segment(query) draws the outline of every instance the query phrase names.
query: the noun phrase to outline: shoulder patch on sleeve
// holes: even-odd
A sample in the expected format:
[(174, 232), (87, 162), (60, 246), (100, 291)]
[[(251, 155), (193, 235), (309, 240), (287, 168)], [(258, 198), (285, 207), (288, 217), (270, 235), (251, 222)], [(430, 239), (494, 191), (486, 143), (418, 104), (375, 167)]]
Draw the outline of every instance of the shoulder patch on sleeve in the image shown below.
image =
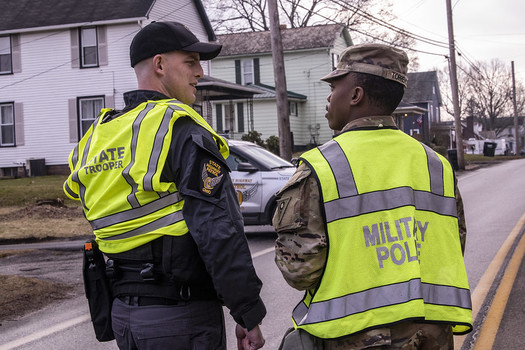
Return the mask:
[(196, 147), (197, 151), (195, 158), (195, 162), (192, 166), (192, 171), (190, 183), (190, 187), (207, 197), (215, 197), (219, 195), (222, 187), (223, 182), (229, 179), (228, 175), (224, 176), (230, 172), (225, 160), (219, 151), (211, 136), (204, 135), (197, 133), (191, 135), (192, 141)]
[(201, 175), (202, 183), (202, 187), (201, 192), (208, 195), (211, 195), (216, 186), (220, 184), (224, 177), (224, 170), (223, 165), (218, 163), (211, 159), (210, 159), (203, 163), (203, 166)]

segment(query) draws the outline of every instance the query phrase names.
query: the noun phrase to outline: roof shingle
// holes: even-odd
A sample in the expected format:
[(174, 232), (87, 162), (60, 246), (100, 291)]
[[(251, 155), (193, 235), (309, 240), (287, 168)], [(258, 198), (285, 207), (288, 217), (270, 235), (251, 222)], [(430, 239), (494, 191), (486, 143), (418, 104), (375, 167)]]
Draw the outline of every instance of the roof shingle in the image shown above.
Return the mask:
[[(323, 25), (297, 28), (281, 29), (283, 49), (285, 51), (318, 48), (325, 48), (332, 47), (336, 38), (340, 35), (345, 26), (338, 24), (332, 24), (330, 25)], [(271, 52), (271, 35), (269, 31), (259, 32), (252, 32), (217, 35), (218, 42), (223, 45), (223, 47), (219, 56), (227, 56), (257, 54)]]
[(411, 103), (418, 103), (432, 101), (433, 97), (433, 87), (436, 86), (436, 92), (438, 95), (438, 103), (441, 104), (442, 102), (439, 87), (438, 79), (436, 71), (429, 71), (425, 72), (413, 72), (407, 74), (408, 82), (403, 98), (403, 101)]
[(146, 17), (155, 0), (119, 0), (119, 2), (102, 0), (0, 0), (0, 31), (5, 31), (29, 28), (33, 28), (100, 21), (121, 19)]

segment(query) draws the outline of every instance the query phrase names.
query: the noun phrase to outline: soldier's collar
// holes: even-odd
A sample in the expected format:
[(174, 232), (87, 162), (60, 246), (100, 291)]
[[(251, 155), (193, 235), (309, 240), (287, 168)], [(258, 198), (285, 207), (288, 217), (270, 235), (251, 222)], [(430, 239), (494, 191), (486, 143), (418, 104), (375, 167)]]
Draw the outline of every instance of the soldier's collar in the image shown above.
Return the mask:
[(341, 131), (342, 132), (358, 128), (369, 127), (379, 127), (377, 128), (386, 127), (397, 127), (394, 120), (392, 116), (369, 116), (365, 117), (359, 118), (348, 123)]

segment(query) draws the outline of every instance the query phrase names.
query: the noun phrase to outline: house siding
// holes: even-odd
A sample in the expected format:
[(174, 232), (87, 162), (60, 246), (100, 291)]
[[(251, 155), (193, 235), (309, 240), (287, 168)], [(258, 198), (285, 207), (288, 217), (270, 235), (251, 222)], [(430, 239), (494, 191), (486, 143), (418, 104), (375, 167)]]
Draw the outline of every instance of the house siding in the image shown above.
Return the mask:
[(109, 61), (107, 66), (83, 69), (71, 67), (71, 43), (69, 30), (28, 33), (21, 34), (21, 51), (22, 73), (0, 77), (1, 101), (11, 100), (23, 104), (24, 118), (24, 144), (0, 149), (0, 167), (6, 167), (25, 162), (28, 158), (44, 158), (47, 165), (65, 164), (73, 145), (70, 141), (70, 129), (68, 100), (83, 96), (105, 95), (112, 96), (115, 91), (118, 96), (114, 101), (121, 101), (123, 92), (136, 85), (135, 78), (129, 66), (129, 58), (121, 53), (128, 51), (130, 38), (125, 36), (137, 26), (135, 25), (117, 25), (107, 32)]
[[(290, 129), (293, 134), (295, 147), (299, 149), (304, 148), (314, 142), (321, 144), (331, 139), (334, 133), (329, 128), (325, 118), (326, 99), (330, 91), (328, 83), (320, 81), (321, 77), (329, 73), (331, 69), (331, 54), (332, 50), (339, 53), (347, 47), (344, 39), (340, 36), (334, 42), (334, 48), (324, 48), (289, 52), (285, 52), (284, 56), (287, 90), (296, 93), (307, 96), (307, 101), (289, 99), (298, 103), (298, 116), (290, 116)], [(212, 68), (215, 77), (228, 81), (235, 82), (236, 77), (234, 60), (259, 58), (260, 78), (262, 84), (274, 86), (273, 63), (270, 53), (250, 56), (238, 56), (220, 57), (212, 61)], [(254, 98), (254, 129), (261, 134), (263, 140), (273, 135), (278, 135), (277, 114), (275, 99), (263, 100)], [(318, 130), (319, 134), (313, 140), (310, 130)]]
[[(149, 14), (148, 23), (154, 20), (157, 21), (177, 21), (187, 26), (195, 35), (200, 40), (198, 41), (208, 42), (208, 35), (204, 26), (200, 18), (196, 7), (193, 0), (184, 1), (156, 0)], [(201, 61), (201, 64), (206, 75), (210, 75), (210, 66), (209, 61)]]
[[(0, 147), (0, 168), (23, 165), (28, 159), (43, 158), (47, 166), (58, 166), (67, 164), (68, 155), (78, 141), (76, 119), (76, 102), (78, 97), (105, 96), (105, 107), (124, 108), (123, 93), (138, 88), (133, 69), (130, 67), (129, 48), (132, 39), (142, 26), (153, 20), (172, 20), (184, 23), (192, 30), (201, 41), (208, 41), (207, 31), (201, 21), (193, 1), (184, 3), (180, 1), (158, 0), (154, 4), (148, 19), (144, 23), (134, 22), (105, 25), (106, 43), (106, 52), (99, 67), (85, 68), (73, 67), (71, 62), (74, 57), (72, 49), (71, 28), (64, 28), (59, 30), (35, 31), (16, 33), (20, 46), (16, 54), (20, 61), (20, 71), (13, 74), (0, 76), (0, 102), (14, 102), (18, 111), (23, 111), (22, 118), (18, 118), (15, 111), (15, 133), (18, 144), (14, 147)], [(209, 72), (209, 62), (202, 62), (205, 74)]]

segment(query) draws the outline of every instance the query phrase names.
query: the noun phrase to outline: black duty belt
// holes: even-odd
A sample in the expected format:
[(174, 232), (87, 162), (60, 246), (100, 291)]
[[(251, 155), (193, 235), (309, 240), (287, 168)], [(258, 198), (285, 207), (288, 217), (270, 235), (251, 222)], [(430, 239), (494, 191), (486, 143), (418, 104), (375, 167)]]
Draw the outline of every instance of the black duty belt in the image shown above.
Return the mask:
[(138, 296), (118, 296), (117, 298), (126, 304), (132, 306), (144, 306), (167, 305), (177, 305), (181, 303), (180, 301), (171, 299), (158, 297)]
[[(212, 288), (205, 288), (198, 286), (175, 282), (168, 279), (150, 263), (146, 263), (141, 265), (130, 266), (115, 264), (112, 260), (108, 260), (106, 264), (106, 276), (112, 280), (112, 290), (114, 295), (120, 298), (120, 296), (130, 296), (134, 298), (138, 297), (143, 299), (142, 303), (139, 299), (138, 306), (147, 305), (172, 305), (176, 302), (192, 300), (212, 300), (217, 299), (216, 291)], [(128, 305), (137, 305), (136, 301), (127, 300)], [(143, 298), (152, 298), (151, 300)], [(134, 302), (134, 304), (129, 304), (130, 302)], [(152, 295), (156, 297), (148, 297)], [(162, 299), (167, 300), (163, 302)]]

